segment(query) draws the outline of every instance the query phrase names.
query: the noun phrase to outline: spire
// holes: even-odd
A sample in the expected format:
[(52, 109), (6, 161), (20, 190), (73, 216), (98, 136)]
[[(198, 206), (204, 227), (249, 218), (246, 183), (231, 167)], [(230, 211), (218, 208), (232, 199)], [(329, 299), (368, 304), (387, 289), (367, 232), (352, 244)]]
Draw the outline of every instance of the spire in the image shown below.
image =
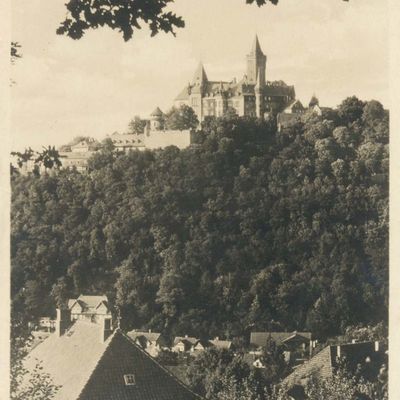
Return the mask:
[(255, 37), (250, 54), (256, 54), (254, 55), (262, 54), (264, 54), (263, 53), (260, 46), (257, 34), (256, 33)]
[(197, 68), (193, 78), (193, 84), (197, 85), (201, 85), (208, 81), (208, 79), (202, 63), (200, 62)]

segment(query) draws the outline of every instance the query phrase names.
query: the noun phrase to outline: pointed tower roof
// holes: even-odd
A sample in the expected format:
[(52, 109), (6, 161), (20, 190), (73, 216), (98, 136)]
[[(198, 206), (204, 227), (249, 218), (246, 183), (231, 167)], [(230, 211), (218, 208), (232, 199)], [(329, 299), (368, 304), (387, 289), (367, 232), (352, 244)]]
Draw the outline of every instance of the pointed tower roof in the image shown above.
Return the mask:
[(263, 53), (260, 46), (257, 34), (256, 33), (253, 43), (252, 48), (250, 54), (256, 54), (254, 55), (262, 54), (264, 54)]
[(149, 115), (152, 116), (159, 117), (163, 115), (163, 113), (159, 107), (155, 107), (157, 108)]
[(193, 78), (193, 84), (198, 84), (200, 85), (208, 81), (208, 79), (205, 71), (202, 62), (200, 62), (197, 68)]

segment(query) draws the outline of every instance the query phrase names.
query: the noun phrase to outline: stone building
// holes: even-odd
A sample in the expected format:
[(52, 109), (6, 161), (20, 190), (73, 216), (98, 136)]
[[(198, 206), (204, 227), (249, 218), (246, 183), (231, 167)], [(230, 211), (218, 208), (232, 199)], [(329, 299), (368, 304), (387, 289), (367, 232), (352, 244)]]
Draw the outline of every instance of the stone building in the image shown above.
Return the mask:
[(271, 114), (275, 115), (296, 99), (294, 86), (289, 86), (282, 81), (271, 82), (266, 80), (266, 67), (267, 57), (262, 51), (256, 35), (250, 52), (247, 56), (247, 71), (241, 80), (221, 81), (213, 81), (209, 80), (202, 64), (200, 63), (191, 82), (185, 86), (175, 99), (174, 104), (177, 108), (184, 103), (193, 108), (200, 122), (207, 116), (222, 116), (229, 108), (234, 109), (239, 116), (247, 116), (263, 118)]

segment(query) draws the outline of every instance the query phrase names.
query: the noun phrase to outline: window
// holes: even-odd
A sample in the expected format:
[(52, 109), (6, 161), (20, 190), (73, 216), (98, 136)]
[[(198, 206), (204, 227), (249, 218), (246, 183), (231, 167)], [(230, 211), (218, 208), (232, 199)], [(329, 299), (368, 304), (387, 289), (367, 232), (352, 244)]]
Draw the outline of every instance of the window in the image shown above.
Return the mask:
[(124, 377), (125, 385), (134, 385), (136, 384), (135, 379), (135, 375), (133, 374), (125, 374)]

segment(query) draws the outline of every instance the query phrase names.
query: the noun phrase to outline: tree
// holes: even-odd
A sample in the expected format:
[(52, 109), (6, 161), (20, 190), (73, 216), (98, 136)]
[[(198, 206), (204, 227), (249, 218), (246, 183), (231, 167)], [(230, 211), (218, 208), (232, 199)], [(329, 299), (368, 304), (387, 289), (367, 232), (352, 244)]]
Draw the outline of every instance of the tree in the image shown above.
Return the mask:
[(59, 154), (57, 150), (56, 150), (54, 146), (48, 146), (46, 149), (44, 146), (42, 152), (38, 153), (38, 155), (35, 160), (35, 164), (42, 165), (47, 169), (51, 169), (55, 167), (60, 167), (62, 164), (59, 158)]
[(135, 116), (134, 119), (131, 120), (129, 124), (129, 133), (136, 134), (143, 134), (146, 126), (147, 122), (146, 120), (142, 120), (139, 116)]
[(352, 96), (345, 99), (338, 107), (338, 115), (344, 125), (346, 126), (358, 120), (362, 117), (365, 103), (357, 98), (356, 96)]
[(173, 107), (166, 115), (166, 128), (168, 129), (175, 130), (196, 129), (199, 124), (198, 119), (193, 109), (189, 106), (182, 104), (179, 108)]
[(11, 155), (17, 157), (17, 164), (19, 168), (20, 168), (29, 161), (33, 159), (33, 155), (36, 153), (29, 147), (28, 149), (25, 149), (23, 153), (19, 152), (11, 152)]
[(32, 370), (28, 370), (24, 364), (24, 359), (27, 355), (28, 352), (29, 340), (24, 339), (20, 338), (14, 338), (11, 342), (11, 350), (10, 381), (10, 398), (13, 400), (23, 400), (27, 399), (38, 400), (50, 400), (54, 398), (60, 387), (60, 386), (54, 384), (52, 378), (48, 373), (44, 372), (40, 361), (37, 361)]
[[(68, 12), (66, 18), (57, 30), (57, 33), (66, 35), (74, 39), (80, 39), (88, 29), (95, 29), (106, 26), (112, 29), (118, 29), (123, 35), (125, 41), (131, 39), (135, 30), (141, 29), (141, 25), (147, 25), (150, 29), (152, 37), (161, 31), (175, 35), (175, 28), (184, 28), (185, 24), (181, 17), (165, 9), (175, 0), (69, 0), (66, 6)], [(259, 7), (269, 2), (273, 4), (277, 4), (279, 0), (245, 0), (249, 4), (256, 3)]]

